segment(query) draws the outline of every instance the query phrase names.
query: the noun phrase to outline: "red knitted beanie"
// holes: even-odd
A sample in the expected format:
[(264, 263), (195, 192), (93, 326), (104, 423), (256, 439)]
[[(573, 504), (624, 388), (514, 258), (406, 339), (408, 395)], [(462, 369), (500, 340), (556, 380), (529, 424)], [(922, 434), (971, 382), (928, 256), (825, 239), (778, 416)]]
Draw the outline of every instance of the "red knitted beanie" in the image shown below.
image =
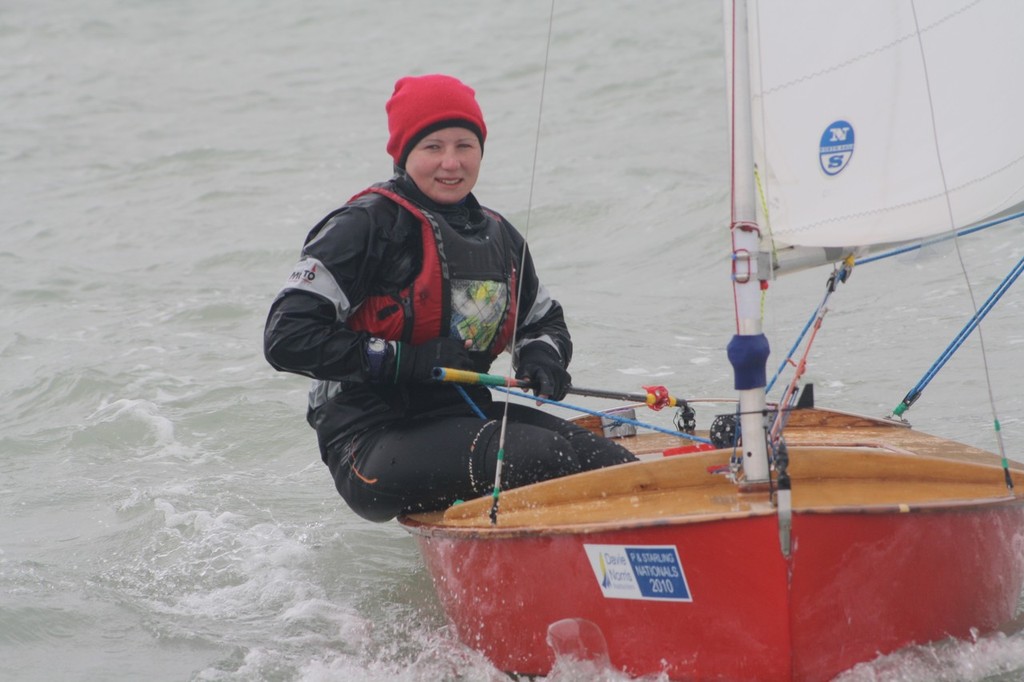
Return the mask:
[(386, 106), (390, 136), (387, 146), (387, 151), (396, 164), (403, 167), (406, 159), (413, 146), (429, 133), (444, 127), (462, 126), (477, 134), (482, 147), (487, 133), (481, 110), (475, 99), (475, 91), (454, 77), (438, 74), (401, 78), (396, 82), (393, 94)]

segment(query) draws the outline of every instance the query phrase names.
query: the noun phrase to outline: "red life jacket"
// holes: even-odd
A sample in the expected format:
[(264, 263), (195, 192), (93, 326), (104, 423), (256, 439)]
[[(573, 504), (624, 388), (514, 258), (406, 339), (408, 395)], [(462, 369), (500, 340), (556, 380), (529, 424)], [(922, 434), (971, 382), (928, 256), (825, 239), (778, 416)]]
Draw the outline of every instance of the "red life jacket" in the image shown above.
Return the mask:
[(353, 200), (371, 192), (382, 195), (412, 213), (421, 224), (422, 268), (409, 285), (396, 293), (370, 295), (345, 322), (349, 327), (383, 339), (420, 344), (430, 339), (445, 336), (472, 341), (471, 351), (485, 352), (493, 359), (505, 349), (512, 337), (517, 311), (517, 280), (514, 253), (500, 219), (487, 211), (486, 227), (469, 237), (461, 234), (445, 222), (389, 189), (374, 186), (356, 195)]

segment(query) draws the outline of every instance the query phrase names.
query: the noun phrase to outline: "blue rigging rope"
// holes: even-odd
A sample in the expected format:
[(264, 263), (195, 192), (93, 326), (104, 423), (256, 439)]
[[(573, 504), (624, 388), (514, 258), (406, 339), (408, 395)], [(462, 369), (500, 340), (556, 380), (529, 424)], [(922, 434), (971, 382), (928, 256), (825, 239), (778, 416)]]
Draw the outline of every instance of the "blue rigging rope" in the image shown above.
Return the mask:
[[(861, 265), (910, 252), (934, 244), (975, 233), (1020, 218), (1024, 218), (1024, 211), (1018, 211), (1001, 217), (939, 237), (894, 249), (872, 256), (857, 259), (854, 264)], [(813, 312), (766, 388), (766, 393), (770, 392), (779, 377), (801, 344), (806, 334), (813, 324), (824, 301)], [(949, 357), (940, 358), (941, 364), (937, 361), (937, 367), (933, 365), (933, 369), (907, 396), (902, 404), (893, 412), (897, 417), (904, 411), (919, 397), (920, 391), (934, 376)], [(1020, 273), (1019, 262), (1007, 279), (997, 290), (999, 297)], [(969, 323), (970, 330), (965, 328), (967, 336), (978, 325), (972, 318), (973, 324)], [(964, 340), (960, 338), (964, 331), (954, 341), (958, 348)], [(985, 313), (992, 305), (982, 306)], [(831, 292), (826, 293), (826, 301)], [(950, 348), (946, 352), (951, 354)]]
[(830, 277), (827, 284), (825, 295), (810, 317), (794, 343), (765, 389), (766, 394), (770, 392), (779, 377), (798, 349), (807, 333), (821, 314), (829, 298), (835, 290), (838, 283), (845, 283), (854, 267), (845, 261)]
[(461, 385), (457, 384), (453, 384), (463, 399), (470, 407), (479, 418), (486, 421), (487, 417), (486, 416), (479, 407), (472, 399)]
[(980, 323), (987, 314), (1006, 291), (1016, 280), (1024, 269), (1024, 258), (1022, 258), (965, 325), (921, 379), (907, 394), (901, 403), (893, 411), (893, 415), (900, 416), (919, 398), (922, 391)]
[(490, 386), (495, 390), (504, 392), (512, 396), (522, 397), (540, 402), (554, 405), (632, 425), (701, 443), (714, 444), (710, 440), (682, 432), (663, 428), (658, 426), (618, 415), (589, 409), (584, 407), (550, 399), (536, 396), (520, 391), (499, 386)]
[(770, 393), (774, 385), (801, 344), (807, 332), (811, 327), (817, 317), (820, 306), (812, 312), (810, 317), (776, 371), (772, 378), (768, 383), (765, 389), (766, 394)]
[(901, 247), (872, 256), (862, 258), (855, 261), (855, 265), (865, 264), (905, 253), (948, 240), (964, 236), (993, 227), (1012, 220), (1024, 217), (1024, 211), (1020, 211), (971, 227), (965, 228), (959, 231), (931, 239), (919, 242), (915, 244)]

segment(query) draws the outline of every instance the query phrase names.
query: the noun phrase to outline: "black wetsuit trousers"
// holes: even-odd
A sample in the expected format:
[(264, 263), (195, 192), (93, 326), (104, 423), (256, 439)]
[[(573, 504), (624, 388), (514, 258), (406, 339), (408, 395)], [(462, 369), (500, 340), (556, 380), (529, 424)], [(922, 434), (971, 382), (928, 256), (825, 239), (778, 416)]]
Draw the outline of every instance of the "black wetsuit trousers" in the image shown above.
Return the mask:
[[(341, 451), (330, 452), (327, 460), (339, 492), (356, 514), (373, 521), (388, 521), (401, 513), (445, 509), (457, 500), (466, 500), (490, 493), (493, 489), (504, 404), (496, 403), (484, 408), (485, 418), (475, 415), (413, 418), (372, 428), (339, 446)], [(561, 476), (636, 460), (630, 451), (571, 422), (525, 405), (509, 404), (501, 483), (503, 490)]]

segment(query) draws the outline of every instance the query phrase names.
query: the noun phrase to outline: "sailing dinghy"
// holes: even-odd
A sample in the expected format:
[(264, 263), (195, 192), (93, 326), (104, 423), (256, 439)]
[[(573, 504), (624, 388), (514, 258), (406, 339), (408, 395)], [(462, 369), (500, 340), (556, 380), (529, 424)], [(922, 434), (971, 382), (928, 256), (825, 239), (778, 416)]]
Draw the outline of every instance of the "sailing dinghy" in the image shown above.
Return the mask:
[(826, 680), (860, 662), (912, 644), (990, 632), (1014, 617), (1024, 580), (1024, 468), (1007, 457), (918, 432), (900, 419), (863, 417), (796, 402), (796, 379), (777, 404), (765, 397), (768, 346), (759, 320), (767, 282), (792, 270), (835, 262), (836, 281), (843, 281), (855, 259), (883, 246), (952, 236), (965, 228), (1019, 212), (1024, 201), (1024, 93), (1017, 80), (1024, 44), (1016, 35), (1024, 10), (1013, 0), (873, 0), (852, 5), (841, 2), (726, 0), (725, 18), (732, 167), (731, 276), (736, 302), (736, 331), (727, 348), (739, 393), (732, 425), (703, 435), (730, 434), (733, 441), (666, 457), (680, 442), (660, 432), (622, 438), (642, 461), (513, 489), (436, 512), (404, 516), (399, 521), (417, 540), (440, 600), (460, 639), (505, 671), (542, 676), (551, 670), (556, 654), (596, 659), (632, 675), (660, 674), (680, 680)]

